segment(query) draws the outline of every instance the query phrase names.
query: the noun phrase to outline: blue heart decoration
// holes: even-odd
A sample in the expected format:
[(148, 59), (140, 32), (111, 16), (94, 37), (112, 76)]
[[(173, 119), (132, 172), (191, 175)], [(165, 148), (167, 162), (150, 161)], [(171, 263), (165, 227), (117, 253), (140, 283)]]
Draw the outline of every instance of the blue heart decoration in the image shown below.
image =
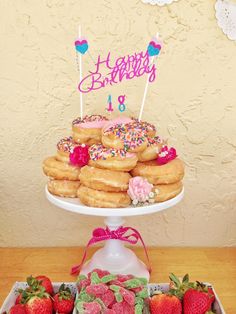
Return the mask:
[(81, 40), (83, 41), (78, 40), (76, 42), (75, 40), (75, 45), (76, 51), (82, 54), (85, 54), (88, 49), (88, 44), (87, 40)]
[(156, 54), (156, 57), (159, 53), (161, 51), (157, 48), (159, 47), (155, 47), (151, 44), (148, 45), (148, 50), (147, 48), (149, 56), (155, 56)]

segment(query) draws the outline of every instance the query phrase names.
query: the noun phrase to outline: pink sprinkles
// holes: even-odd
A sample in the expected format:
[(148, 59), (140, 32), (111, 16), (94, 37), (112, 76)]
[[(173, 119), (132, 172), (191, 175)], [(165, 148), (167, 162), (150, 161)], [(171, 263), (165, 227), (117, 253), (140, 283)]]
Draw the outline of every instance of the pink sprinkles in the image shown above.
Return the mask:
[(60, 140), (57, 144), (57, 149), (60, 151), (69, 152), (67, 153), (72, 153), (75, 146), (77, 145), (79, 145), (74, 142), (72, 137), (70, 136), (71, 137), (66, 137)]
[(83, 119), (80, 118), (82, 117), (79, 117), (74, 120), (73, 119), (72, 125), (75, 125), (88, 122), (101, 121), (108, 121), (108, 120), (105, 116), (99, 115), (87, 115), (83, 117)]
[(95, 144), (90, 147), (89, 146), (89, 151), (90, 159), (95, 161), (98, 160), (106, 160), (106, 159), (118, 156), (122, 158), (125, 158), (126, 156), (126, 151), (121, 149), (109, 148), (105, 147), (101, 144)]

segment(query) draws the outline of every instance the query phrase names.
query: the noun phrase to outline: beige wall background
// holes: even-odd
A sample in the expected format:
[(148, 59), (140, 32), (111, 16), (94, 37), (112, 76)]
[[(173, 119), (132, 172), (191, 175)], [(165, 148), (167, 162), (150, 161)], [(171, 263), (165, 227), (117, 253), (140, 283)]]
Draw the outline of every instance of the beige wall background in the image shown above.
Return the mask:
[[(44, 158), (55, 153), (57, 140), (70, 133), (71, 122), (79, 113), (79, 94), (76, 89), (79, 80), (73, 43), (77, 33), (78, 25), (82, 24), (82, 31), (89, 41), (91, 54), (94, 58), (100, 53), (103, 57), (111, 49), (113, 58), (145, 49), (151, 37), (159, 31), (164, 41), (163, 51), (158, 61), (158, 78), (149, 88), (145, 110), (143, 118), (157, 125), (160, 136), (170, 138), (169, 142), (177, 148), (179, 155), (186, 161), (185, 199), (177, 206), (162, 213), (127, 219), (127, 224), (137, 228), (141, 231), (147, 244), (162, 246), (236, 246), (236, 58), (236, 43), (228, 40), (217, 25), (214, 8), (215, 1), (197, 0), (180, 0), (167, 7), (146, 5), (139, 0), (72, 0), (12, 1), (2, 0), (0, 4), (0, 112), (1, 119), (0, 130), (0, 191), (0, 246), (69, 246), (84, 245), (93, 227), (104, 224), (102, 219), (69, 213), (50, 204), (45, 198), (44, 189), (47, 180), (41, 172), (41, 163)], [(104, 113), (108, 93), (115, 97), (123, 93), (127, 95), (128, 113), (138, 115), (146, 78), (142, 77), (84, 96), (85, 114)], [(92, 68), (90, 57), (84, 57), (84, 73)]]

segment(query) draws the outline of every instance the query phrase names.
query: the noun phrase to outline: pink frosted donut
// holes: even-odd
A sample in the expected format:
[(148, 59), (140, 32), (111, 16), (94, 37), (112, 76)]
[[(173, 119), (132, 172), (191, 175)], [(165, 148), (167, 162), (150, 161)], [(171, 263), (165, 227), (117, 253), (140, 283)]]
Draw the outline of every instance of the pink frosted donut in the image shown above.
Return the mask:
[(89, 115), (91, 116), (86, 115), (83, 119), (79, 118), (76, 118), (72, 123), (73, 140), (77, 143), (83, 143), (89, 145), (91, 145), (97, 143), (101, 143), (101, 131), (105, 124), (108, 120), (105, 116), (99, 115)]
[(93, 144), (89, 149), (90, 160), (89, 161), (89, 165), (94, 167), (107, 169), (119, 171), (129, 171), (133, 169), (136, 165), (138, 160), (136, 154), (126, 152), (125, 150), (105, 147), (101, 144)]

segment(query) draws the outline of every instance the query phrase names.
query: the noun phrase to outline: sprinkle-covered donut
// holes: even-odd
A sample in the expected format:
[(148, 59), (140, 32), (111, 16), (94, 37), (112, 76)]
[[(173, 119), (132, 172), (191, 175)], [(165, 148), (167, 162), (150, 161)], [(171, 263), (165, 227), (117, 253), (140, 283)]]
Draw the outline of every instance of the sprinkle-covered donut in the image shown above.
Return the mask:
[(144, 151), (137, 153), (138, 160), (141, 161), (148, 161), (156, 159), (162, 147), (165, 142), (158, 136), (154, 136), (156, 137), (147, 137), (147, 141), (148, 141), (147, 147)]
[(109, 147), (113, 147), (117, 149), (123, 149), (126, 151), (132, 152), (136, 152), (143, 151), (147, 146), (147, 134), (145, 130), (141, 128), (133, 122), (122, 124), (117, 124), (103, 130), (102, 137), (102, 142), (104, 146)]
[(137, 158), (136, 154), (130, 153), (122, 149), (118, 149), (106, 147), (101, 144), (95, 144), (90, 147), (89, 148), (89, 152), (90, 158), (89, 165), (95, 167), (113, 170), (120, 171), (129, 171), (135, 167), (137, 163)]
[(91, 145), (95, 143), (100, 143), (101, 141), (101, 130), (105, 124), (108, 120), (105, 116), (99, 115), (86, 115), (85, 117), (81, 118), (80, 117), (73, 120), (72, 125), (73, 138), (76, 143), (83, 143), (89, 145)]
[(69, 157), (70, 153), (72, 153), (75, 147), (79, 145), (78, 144), (74, 142), (74, 141), (71, 135), (70, 137), (66, 137), (60, 140), (57, 144), (57, 152), (56, 159), (63, 162), (69, 162)]
[(140, 129), (149, 137), (154, 137), (156, 133), (156, 127), (152, 124), (148, 122), (144, 121), (140, 121), (136, 118), (132, 117), (131, 120), (132, 118), (133, 123), (136, 127)]

